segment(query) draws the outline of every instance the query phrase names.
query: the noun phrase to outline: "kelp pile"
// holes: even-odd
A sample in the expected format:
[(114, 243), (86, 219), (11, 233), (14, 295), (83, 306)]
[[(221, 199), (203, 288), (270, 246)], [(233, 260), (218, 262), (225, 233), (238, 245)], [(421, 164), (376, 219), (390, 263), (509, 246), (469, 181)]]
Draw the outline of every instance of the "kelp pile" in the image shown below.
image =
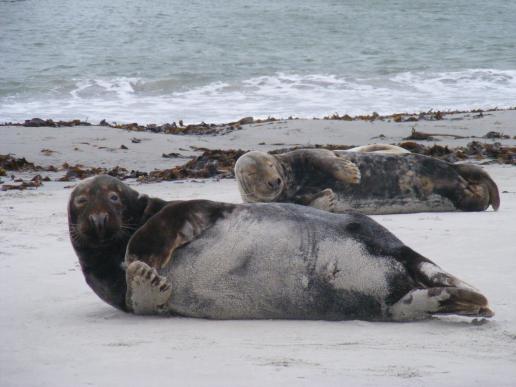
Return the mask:
[[(234, 178), (234, 166), (238, 158), (247, 151), (231, 149), (227, 150), (200, 148), (193, 148), (203, 153), (193, 158), (184, 164), (167, 169), (158, 169), (151, 171), (137, 171), (118, 166), (112, 168), (96, 167), (87, 167), (78, 164), (72, 165), (65, 163), (58, 167), (54, 166), (42, 167), (28, 161), (24, 158), (16, 158), (11, 155), (0, 155), (0, 176), (7, 176), (8, 172), (39, 172), (31, 181), (15, 179), (14, 174), (11, 179), (14, 184), (2, 184), (2, 190), (37, 188), (45, 181), (50, 181), (49, 177), (41, 177), (40, 172), (64, 172), (64, 175), (53, 180), (58, 181), (75, 181), (102, 174), (107, 174), (118, 178), (122, 180), (133, 179), (143, 183), (189, 179), (220, 178)], [(516, 146), (506, 146), (498, 142), (488, 143), (473, 141), (464, 146), (451, 147), (434, 144), (430, 146), (412, 141), (404, 141), (395, 145), (397, 145), (412, 152), (444, 160), (451, 163), (467, 161), (479, 161), (512, 165), (516, 165)], [(300, 146), (277, 149), (270, 152), (272, 154), (277, 154), (303, 148), (310, 148), (336, 150), (348, 150), (354, 145), (318, 144), (311, 146)]]
[(234, 178), (234, 166), (238, 158), (247, 151), (241, 150), (212, 150), (204, 148), (198, 148), (195, 150), (203, 151), (202, 155), (196, 157), (183, 165), (174, 167), (170, 169), (152, 171), (148, 175), (140, 177), (138, 180), (144, 182), (157, 182), (167, 180), (172, 180), (198, 178)]
[[(113, 128), (133, 131), (172, 134), (179, 135), (221, 135), (233, 132), (233, 131), (242, 129), (242, 125), (263, 123), (277, 121), (277, 119), (271, 117), (264, 119), (255, 119), (252, 117), (246, 117), (233, 122), (219, 124), (200, 122), (202, 123), (184, 125), (182, 120), (175, 122), (158, 125), (153, 123), (144, 125), (135, 122), (131, 123), (116, 123), (105, 120), (101, 120), (97, 125)], [(21, 123), (17, 123), (7, 122), (0, 125), (5, 126), (43, 127), (62, 127), (85, 126), (91, 126), (94, 124), (77, 119), (66, 121), (55, 121), (51, 119), (32, 118)]]
[[(116, 177), (122, 180), (131, 179), (136, 179), (140, 182), (145, 183), (185, 179), (208, 178), (230, 178), (234, 177), (233, 169), (237, 159), (247, 151), (241, 150), (212, 150), (204, 148), (197, 148), (202, 154), (182, 165), (167, 169), (148, 171), (129, 170), (118, 165), (112, 168), (96, 167), (89, 168), (79, 164), (73, 165), (66, 163), (58, 167), (53, 166), (43, 167), (27, 161), (25, 158), (16, 158), (10, 155), (0, 155), (0, 176), (7, 176), (7, 171), (39, 172), (43, 171), (56, 172), (64, 172), (64, 175), (53, 180), (60, 181), (71, 181), (80, 180), (97, 175), (106, 174)], [(29, 188), (36, 188), (40, 186), (42, 181), (51, 181), (49, 177), (40, 177), (34, 181), (29, 181), (17, 179), (13, 175), (11, 179), (14, 184), (2, 184), (2, 190), (12, 190), (16, 189), (23, 190)]]
[(516, 146), (505, 146), (498, 142), (492, 143), (485, 143), (477, 141), (473, 141), (464, 146), (460, 146), (451, 148), (447, 146), (443, 146), (436, 144), (429, 146), (414, 142), (409, 141), (398, 144), (399, 146), (412, 152), (441, 159), (452, 163), (469, 160), (477, 161), (486, 160), (487, 162), (503, 164), (516, 165)]

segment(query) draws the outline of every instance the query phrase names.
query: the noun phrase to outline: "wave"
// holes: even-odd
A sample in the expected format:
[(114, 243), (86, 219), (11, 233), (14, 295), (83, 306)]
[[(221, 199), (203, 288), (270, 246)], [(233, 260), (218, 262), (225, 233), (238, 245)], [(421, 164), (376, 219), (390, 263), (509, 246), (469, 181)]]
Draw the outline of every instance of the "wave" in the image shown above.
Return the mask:
[(4, 97), (0, 99), (0, 122), (16, 122), (33, 117), (60, 119), (80, 119), (95, 122), (105, 119), (120, 122), (161, 123), (182, 120), (186, 123), (195, 122), (228, 122), (247, 116), (262, 118), (270, 116), (285, 118), (291, 116), (302, 118), (320, 117), (334, 113), (356, 115), (373, 113), (386, 114), (435, 110), (461, 110), (514, 107), (516, 99), (516, 70), (470, 69), (462, 71), (433, 73), (421, 72), (416, 73), (408, 72), (388, 76), (358, 77), (315, 74), (304, 75), (280, 73), (269, 76), (262, 76), (236, 82), (214, 82), (206, 85), (185, 90), (181, 88), (181, 82), (172, 79), (155, 80), (121, 77), (110, 79), (76, 80), (50, 90), (42, 95)]

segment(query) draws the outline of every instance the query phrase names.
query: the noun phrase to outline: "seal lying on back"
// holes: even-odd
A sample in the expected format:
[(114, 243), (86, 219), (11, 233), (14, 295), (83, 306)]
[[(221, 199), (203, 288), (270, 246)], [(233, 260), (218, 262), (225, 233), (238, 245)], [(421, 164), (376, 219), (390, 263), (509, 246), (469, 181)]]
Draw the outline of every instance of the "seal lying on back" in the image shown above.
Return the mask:
[(438, 211), (483, 211), (491, 205), (496, 211), (499, 206), (499, 195), (497, 186), (485, 171), (479, 167), (465, 164), (453, 164), (433, 158), (416, 154), (388, 154), (381, 151), (371, 153), (340, 151), (333, 151), (318, 149), (302, 149), (281, 154), (273, 155), (257, 151), (248, 152), (239, 158), (235, 166), (235, 174), (242, 197), (245, 202), (290, 202), (306, 205), (333, 212), (342, 212), (353, 209), (366, 214), (406, 213)]
[(477, 291), (409, 248), (376, 222), (361, 214), (335, 214), (291, 204), (231, 204), (200, 200), (171, 202), (165, 205), (163, 201), (140, 195), (116, 179), (103, 176), (88, 181), (78, 186), (72, 193), (69, 204), (69, 221), (71, 238), (88, 283), (103, 300), (118, 308), (138, 314), (165, 314), (214, 319), (321, 319), (408, 320), (425, 318), (433, 314), (452, 314), (489, 317), (493, 315), (484, 296)]

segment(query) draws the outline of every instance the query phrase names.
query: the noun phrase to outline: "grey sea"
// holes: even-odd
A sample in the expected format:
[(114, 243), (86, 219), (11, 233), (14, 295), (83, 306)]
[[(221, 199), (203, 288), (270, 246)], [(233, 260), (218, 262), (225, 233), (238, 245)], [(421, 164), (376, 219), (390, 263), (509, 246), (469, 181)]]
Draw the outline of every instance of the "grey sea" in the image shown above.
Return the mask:
[(94, 122), (103, 119), (120, 122), (160, 123), (181, 120), (188, 122), (223, 122), (245, 117), (321, 117), (332, 113), (347, 114), (410, 112), (433, 110), (465, 110), (477, 108), (511, 107), (516, 105), (516, 1), (490, 0), (421, 1), (417, 0), (311, 0), (224, 0), (123, 0), (0, 0), (0, 122), (19, 121), (33, 117), (60, 119), (78, 118)]

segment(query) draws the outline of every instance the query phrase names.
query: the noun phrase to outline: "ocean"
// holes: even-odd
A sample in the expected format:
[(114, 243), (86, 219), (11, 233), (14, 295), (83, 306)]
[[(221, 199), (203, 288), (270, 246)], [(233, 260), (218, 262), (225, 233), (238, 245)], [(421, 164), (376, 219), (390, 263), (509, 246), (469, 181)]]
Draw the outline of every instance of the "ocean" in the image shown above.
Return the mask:
[(34, 117), (60, 119), (81, 119), (96, 123), (102, 119), (119, 122), (160, 123), (182, 120), (186, 122), (227, 122), (246, 116), (263, 117), (320, 117), (332, 114), (358, 114), (458, 110), (516, 106), (516, 1), (490, 0), (421, 1), (417, 0), (311, 0), (216, 1), (212, 0), (109, 0), (0, 0), (0, 122), (15, 122)]

